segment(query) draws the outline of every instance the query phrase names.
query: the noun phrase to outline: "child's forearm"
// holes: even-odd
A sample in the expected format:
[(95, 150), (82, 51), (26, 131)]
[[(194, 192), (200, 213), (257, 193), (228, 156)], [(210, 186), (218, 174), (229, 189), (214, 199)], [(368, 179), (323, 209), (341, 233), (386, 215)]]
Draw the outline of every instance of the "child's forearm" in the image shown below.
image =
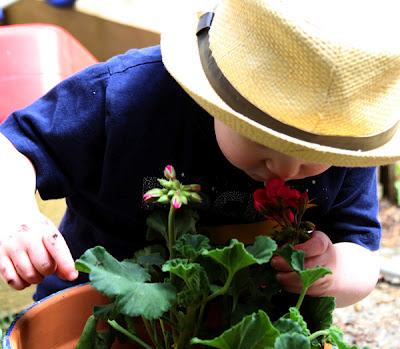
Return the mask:
[(23, 155), (17, 151), (15, 147), (11, 144), (7, 138), (0, 133), (0, 211), (9, 215), (14, 210), (20, 211), (26, 209), (33, 209), (37, 207), (34, 194), (35, 193), (36, 177), (34, 168), (31, 162)]
[(56, 272), (60, 278), (72, 281), (79, 275), (74, 266), (74, 261), (64, 239), (52, 222), (41, 214), (35, 199), (35, 187), (36, 175), (32, 164), (25, 156), (19, 153), (16, 149), (5, 137), (0, 134), (0, 212), (3, 213), (0, 222), (0, 276), (12, 287), (19, 290), (33, 284), (40, 283), (44, 277)]
[(331, 294), (335, 296), (338, 307), (344, 307), (356, 303), (368, 295), (374, 288), (378, 280), (380, 271), (378, 257), (376, 252), (372, 252), (356, 244), (347, 242), (334, 244), (336, 256), (335, 281)]

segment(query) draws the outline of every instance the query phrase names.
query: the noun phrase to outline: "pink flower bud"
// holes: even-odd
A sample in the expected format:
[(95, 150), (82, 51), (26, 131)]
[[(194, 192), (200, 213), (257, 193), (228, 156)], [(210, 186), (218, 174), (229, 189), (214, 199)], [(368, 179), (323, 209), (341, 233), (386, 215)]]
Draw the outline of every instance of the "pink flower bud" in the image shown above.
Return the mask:
[(154, 188), (146, 192), (143, 197), (144, 201), (149, 202), (149, 201), (153, 201), (153, 199), (158, 198), (164, 194), (163, 190), (158, 188)]
[(189, 197), (190, 201), (194, 202), (195, 203), (201, 203), (202, 199), (200, 195), (196, 192), (191, 192)]
[(144, 201), (148, 201), (153, 198), (151, 195), (152, 194), (146, 193), (145, 193), (143, 197)]
[(198, 184), (190, 184), (190, 190), (196, 192), (200, 192), (201, 190), (201, 186)]
[(165, 178), (170, 179), (176, 179), (176, 173), (174, 167), (171, 165), (167, 165), (164, 170), (164, 174)]
[(293, 223), (295, 219), (294, 213), (289, 209), (286, 210), (286, 215), (290, 223)]
[(172, 204), (175, 209), (179, 209), (182, 205), (182, 201), (181, 201), (179, 196), (175, 195), (172, 199)]

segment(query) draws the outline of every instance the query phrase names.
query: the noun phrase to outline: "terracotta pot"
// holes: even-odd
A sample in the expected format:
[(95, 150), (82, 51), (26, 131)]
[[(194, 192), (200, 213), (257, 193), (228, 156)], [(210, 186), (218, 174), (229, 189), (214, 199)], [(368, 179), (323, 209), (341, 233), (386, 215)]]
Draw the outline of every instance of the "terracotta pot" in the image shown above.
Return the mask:
[[(87, 284), (66, 289), (35, 303), (30, 307), (19, 315), (9, 328), (3, 340), (3, 349), (74, 349), (80, 336), (87, 319), (92, 313), (94, 305), (106, 304), (108, 302), (107, 298)], [(111, 349), (136, 349), (140, 347), (133, 344), (125, 344), (115, 343)]]
[(254, 223), (240, 224), (230, 225), (226, 225), (211, 227), (204, 227), (200, 229), (200, 232), (208, 236), (213, 243), (219, 245), (227, 244), (230, 240), (234, 238), (246, 244), (253, 244), (256, 236), (261, 235), (271, 235), (272, 231), (276, 229), (276, 225), (272, 221), (268, 221), (264, 220), (259, 222)]
[[(3, 349), (74, 349), (77, 343), (87, 319), (92, 313), (93, 305), (108, 304), (108, 299), (93, 288), (88, 284), (67, 288), (36, 303), (17, 316), (16, 320), (12, 323), (3, 340)], [(122, 344), (117, 342), (113, 344), (112, 349), (137, 349), (142, 348), (134, 344)], [(323, 349), (334, 349), (330, 344), (325, 344)]]

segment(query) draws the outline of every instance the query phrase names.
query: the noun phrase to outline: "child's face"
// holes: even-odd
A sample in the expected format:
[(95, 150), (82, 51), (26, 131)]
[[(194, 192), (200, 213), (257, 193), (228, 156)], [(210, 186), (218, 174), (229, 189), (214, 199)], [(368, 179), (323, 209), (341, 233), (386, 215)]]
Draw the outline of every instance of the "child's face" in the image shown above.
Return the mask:
[(242, 170), (252, 178), (257, 181), (265, 182), (272, 178), (280, 178), (284, 180), (295, 179), (300, 179), (317, 175), (327, 170), (331, 166), (327, 165), (311, 163), (298, 159), (286, 155), (258, 144), (242, 136), (219, 120), (215, 119), (215, 131), (217, 140), (220, 148), (224, 155), (233, 165)]

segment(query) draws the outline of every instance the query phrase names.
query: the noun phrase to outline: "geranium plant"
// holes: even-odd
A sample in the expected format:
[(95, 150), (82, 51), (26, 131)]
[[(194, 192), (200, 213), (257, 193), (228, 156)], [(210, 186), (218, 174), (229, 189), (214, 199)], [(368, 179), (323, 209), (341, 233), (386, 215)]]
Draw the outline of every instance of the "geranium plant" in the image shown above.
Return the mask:
[[(158, 180), (161, 188), (155, 188), (145, 193), (144, 200), (160, 208), (152, 212), (147, 219), (148, 230), (146, 235), (151, 242), (158, 234), (165, 243), (155, 243), (135, 254), (132, 259), (118, 261), (101, 246), (87, 250), (76, 262), (77, 270), (88, 273), (91, 284), (99, 291), (109, 297), (110, 303), (104, 306), (97, 306), (87, 322), (77, 347), (79, 349), (110, 348), (115, 338), (136, 343), (136, 348), (175, 349), (185, 349), (199, 346), (226, 349), (311, 349), (322, 348), (328, 343), (335, 345), (340, 349), (357, 348), (344, 343), (341, 330), (332, 326), (332, 312), (335, 306), (333, 297), (305, 297), (308, 288), (318, 279), (330, 273), (328, 269), (321, 267), (306, 269), (304, 265), (304, 252), (291, 248), (293, 244), (308, 238), (314, 227), (311, 222), (303, 222), (302, 218), (305, 211), (312, 206), (307, 195), (289, 187), (279, 180), (274, 180), (254, 193), (255, 206), (266, 218), (275, 222), (276, 228), (272, 236), (256, 236), (254, 244), (247, 246), (234, 238), (226, 246), (214, 246), (207, 236), (197, 233), (196, 227), (197, 215), (192, 206), (201, 201), (200, 186), (195, 184), (185, 185), (178, 181), (173, 166), (167, 166), (164, 171), (164, 178)], [(269, 263), (274, 253), (282, 256), (300, 276), (304, 288), (300, 295), (289, 295), (282, 290)], [(98, 330), (98, 321), (105, 321), (108, 325), (107, 330)]]

